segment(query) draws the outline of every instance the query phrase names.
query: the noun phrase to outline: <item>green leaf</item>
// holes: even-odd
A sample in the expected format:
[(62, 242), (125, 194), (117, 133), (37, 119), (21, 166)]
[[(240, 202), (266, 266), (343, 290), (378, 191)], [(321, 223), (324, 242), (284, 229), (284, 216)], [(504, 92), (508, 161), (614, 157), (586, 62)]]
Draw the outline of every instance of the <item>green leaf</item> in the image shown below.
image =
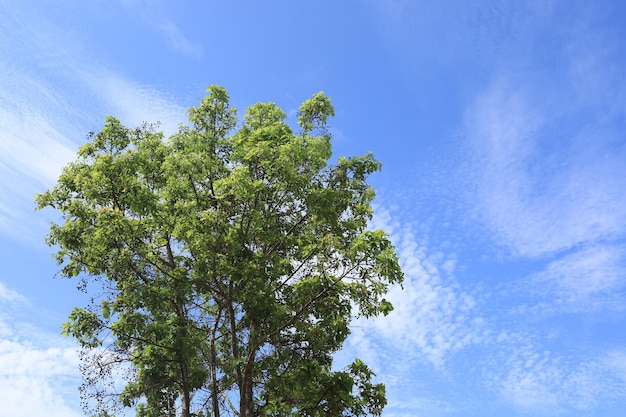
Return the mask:
[(85, 348), (82, 366), (84, 400), (100, 415), (126, 407), (134, 408), (137, 416), (203, 416), (235, 411), (241, 415), (291, 416), (380, 415), (386, 402), (383, 385), (372, 383), (373, 373), (358, 359), (344, 371), (333, 371), (333, 356), (349, 336), (353, 305), (363, 315), (389, 314), (393, 307), (384, 297), (389, 285), (402, 283), (403, 275), (394, 249), (385, 232), (368, 230), (375, 191), (367, 184), (368, 175), (380, 169), (380, 163), (369, 153), (359, 157), (339, 158), (335, 165), (329, 162), (332, 153), (328, 121), (335, 114), (329, 98), (319, 92), (301, 105), (296, 120), (302, 132), (294, 134), (284, 111), (272, 102), (250, 105), (240, 123), (224, 87), (210, 86), (206, 97), (188, 112), (188, 125), (181, 125), (178, 132), (167, 139), (150, 124), (131, 129), (112, 117), (80, 148), (76, 160), (65, 167), (55, 187), (35, 197), (39, 210), (49, 206), (61, 212), (61, 223), (51, 225), (46, 241), (56, 249), (62, 275), (79, 279), (79, 286), (93, 298), (88, 307), (74, 309), (62, 330)]

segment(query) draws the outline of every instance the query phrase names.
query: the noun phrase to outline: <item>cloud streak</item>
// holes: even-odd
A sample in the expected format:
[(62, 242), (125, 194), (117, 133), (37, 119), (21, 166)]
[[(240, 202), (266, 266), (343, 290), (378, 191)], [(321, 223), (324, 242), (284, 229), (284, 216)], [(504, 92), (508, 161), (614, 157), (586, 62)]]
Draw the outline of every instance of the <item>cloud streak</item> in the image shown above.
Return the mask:
[[(164, 94), (148, 86), (141, 85), (122, 76), (101, 65), (94, 63), (77, 40), (46, 25), (39, 26), (37, 14), (30, 15), (22, 10), (22, 14), (7, 13), (3, 18), (5, 38), (0, 46), (0, 50), (6, 58), (0, 64), (0, 69), (5, 76), (0, 79), (0, 220), (0, 233), (33, 243), (44, 235), (46, 221), (43, 216), (33, 217), (33, 196), (54, 184), (64, 166), (75, 157), (76, 150), (90, 130), (98, 130), (107, 115), (114, 115), (131, 127), (147, 122), (160, 122), (163, 130), (168, 134), (175, 133), (179, 122), (184, 120), (184, 109)], [(29, 26), (21, 19), (33, 19)], [(54, 45), (50, 45), (50, 37), (58, 42)], [(44, 28), (45, 32), (37, 32), (40, 27)]]
[[(626, 231), (626, 196), (621, 191), (626, 173), (626, 166), (620, 162), (626, 159), (626, 149), (611, 143), (616, 134), (610, 127), (596, 126), (594, 135), (589, 134), (590, 126), (579, 126), (579, 131), (561, 133), (547, 120), (560, 116), (541, 111), (541, 104), (528, 89), (517, 87), (513, 81), (501, 81), (493, 85), (479, 97), (468, 115), (469, 129), (476, 159), (477, 175), (478, 207), (481, 218), (503, 244), (515, 254), (527, 257), (537, 257), (570, 249), (580, 244), (623, 235)], [(565, 120), (558, 124), (568, 125), (575, 124), (575, 120)], [(598, 134), (597, 129), (604, 129), (603, 134)]]
[(626, 254), (623, 247), (612, 247), (603, 245), (593, 247), (564, 256), (548, 264), (546, 268), (530, 277), (530, 288), (535, 288), (534, 294), (547, 301), (542, 305), (546, 312), (560, 312), (573, 313), (618, 310), (626, 310), (626, 299), (623, 289), (626, 284), (623, 278), (626, 274)]
[[(479, 220), (484, 240), (490, 240), (492, 255), (523, 264), (525, 269), (509, 268), (491, 301), (492, 312), (482, 311), (490, 328), (497, 334), (483, 349), (481, 364), (484, 381), (502, 400), (521, 413), (554, 415), (602, 409), (604, 402), (624, 398), (623, 352), (609, 347), (606, 337), (582, 346), (577, 331), (589, 313), (622, 314), (625, 308), (626, 253), (623, 243), (626, 236), (626, 195), (623, 191), (626, 177), (626, 147), (623, 139), (625, 95), (623, 78), (614, 69), (623, 67), (618, 58), (619, 47), (600, 29), (594, 28), (585, 17), (568, 15), (570, 30), (550, 40), (559, 47), (553, 53), (563, 59), (556, 62), (538, 62), (523, 54), (513, 65), (498, 65), (492, 78), (468, 104), (463, 123), (471, 161), (467, 170), (471, 217)], [(519, 45), (539, 45), (543, 22), (520, 35)], [(576, 43), (570, 36), (575, 33), (585, 39)], [(573, 329), (563, 330), (565, 321)]]
[(170, 19), (164, 17), (164, 13), (158, 10), (159, 6), (157, 2), (153, 2), (142, 0), (120, 0), (120, 3), (128, 14), (138, 17), (143, 23), (148, 25), (159, 32), (165, 38), (172, 49), (184, 56), (197, 59), (201, 58), (203, 54), (203, 49), (201, 44), (191, 41), (183, 32), (183, 30)]
[(170, 45), (177, 51), (185, 56), (193, 57), (198, 59), (202, 57), (203, 51), (201, 45), (190, 41), (184, 35), (179, 27), (169, 20), (164, 19), (161, 23), (155, 26), (166, 36)]

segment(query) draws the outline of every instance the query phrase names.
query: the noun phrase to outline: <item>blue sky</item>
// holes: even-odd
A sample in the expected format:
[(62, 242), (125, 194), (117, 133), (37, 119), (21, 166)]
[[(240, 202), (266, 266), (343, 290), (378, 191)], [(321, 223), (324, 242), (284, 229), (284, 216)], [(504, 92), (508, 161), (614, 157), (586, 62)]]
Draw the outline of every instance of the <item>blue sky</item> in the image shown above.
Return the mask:
[(335, 155), (359, 155), (371, 150), (384, 166), (371, 180), (377, 191), (375, 225), (392, 233), (407, 278), (403, 290), (394, 287), (389, 295), (397, 309), (386, 318), (356, 322), (345, 349), (337, 357), (338, 367), (357, 356), (369, 363), (387, 387), (389, 403), (383, 416), (621, 416), (626, 408), (626, 136), (626, 3), (619, 1), (410, 1), (406, 0), (316, 1), (222, 1), (108, 0), (50, 2), (0, 0), (0, 349), (0, 403), (6, 416), (81, 416), (76, 386), (81, 383), (74, 341), (60, 336), (60, 326), (72, 308), (88, 301), (70, 281), (54, 277), (57, 269), (43, 240), (55, 212), (34, 212), (33, 195), (50, 188), (90, 131), (99, 130), (108, 114), (131, 126), (158, 120), (167, 133), (173, 133), (188, 107), (197, 104), (209, 84), (226, 86), (238, 110), (259, 101), (274, 101), (292, 117), (300, 103), (321, 89), (333, 99), (337, 115), (331, 122)]

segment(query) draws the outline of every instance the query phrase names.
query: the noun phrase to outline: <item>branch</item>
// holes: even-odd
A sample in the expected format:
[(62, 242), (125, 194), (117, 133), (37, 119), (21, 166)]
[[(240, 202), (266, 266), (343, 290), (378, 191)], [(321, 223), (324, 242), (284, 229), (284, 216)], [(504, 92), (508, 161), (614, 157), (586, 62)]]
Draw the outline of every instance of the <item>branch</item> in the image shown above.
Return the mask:
[(295, 313), (288, 321), (271, 332), (258, 340), (250, 350), (246, 359), (246, 369), (247, 371), (254, 361), (256, 353), (260, 347), (274, 336), (290, 326), (304, 314), (308, 311), (308, 308), (318, 301), (337, 285), (350, 273), (357, 268), (361, 261), (353, 263), (355, 264), (346, 271), (326, 288), (310, 300)]
[(226, 394), (225, 392), (221, 391), (220, 393), (236, 416), (239, 416), (240, 414), (238, 410), (236, 408), (232, 403), (230, 399)]

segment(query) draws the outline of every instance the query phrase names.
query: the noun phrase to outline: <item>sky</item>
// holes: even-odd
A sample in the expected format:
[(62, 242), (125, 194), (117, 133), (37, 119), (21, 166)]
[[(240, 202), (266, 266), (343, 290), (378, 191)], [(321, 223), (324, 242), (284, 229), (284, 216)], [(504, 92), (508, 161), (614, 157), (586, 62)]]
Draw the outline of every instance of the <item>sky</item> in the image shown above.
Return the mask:
[(44, 240), (54, 211), (35, 212), (33, 196), (53, 186), (63, 166), (74, 159), (78, 147), (112, 114), (129, 127), (156, 121), (170, 135), (185, 118), (185, 109), (197, 105), (209, 84), (224, 85), (240, 115), (251, 103), (272, 101), (284, 109), (293, 123), (298, 105), (319, 90), (331, 97), (337, 115), (331, 122), (334, 157), (374, 153), (384, 168), (370, 180), (377, 192), (373, 225), (390, 233), (406, 276), (404, 286), (391, 288), (389, 297), (396, 309), (387, 317), (355, 321), (350, 338), (336, 358), (337, 367), (361, 357), (387, 386), (388, 405), (383, 417), (622, 416), (626, 405), (626, 69), (626, 3), (621, 1), (373, 0), (262, 1), (70, 0), (62, 1), (0, 0), (0, 403), (2, 416), (81, 417), (79, 362), (75, 342), (59, 332), (72, 307), (86, 305), (89, 296), (76, 291), (76, 283), (60, 277)]

